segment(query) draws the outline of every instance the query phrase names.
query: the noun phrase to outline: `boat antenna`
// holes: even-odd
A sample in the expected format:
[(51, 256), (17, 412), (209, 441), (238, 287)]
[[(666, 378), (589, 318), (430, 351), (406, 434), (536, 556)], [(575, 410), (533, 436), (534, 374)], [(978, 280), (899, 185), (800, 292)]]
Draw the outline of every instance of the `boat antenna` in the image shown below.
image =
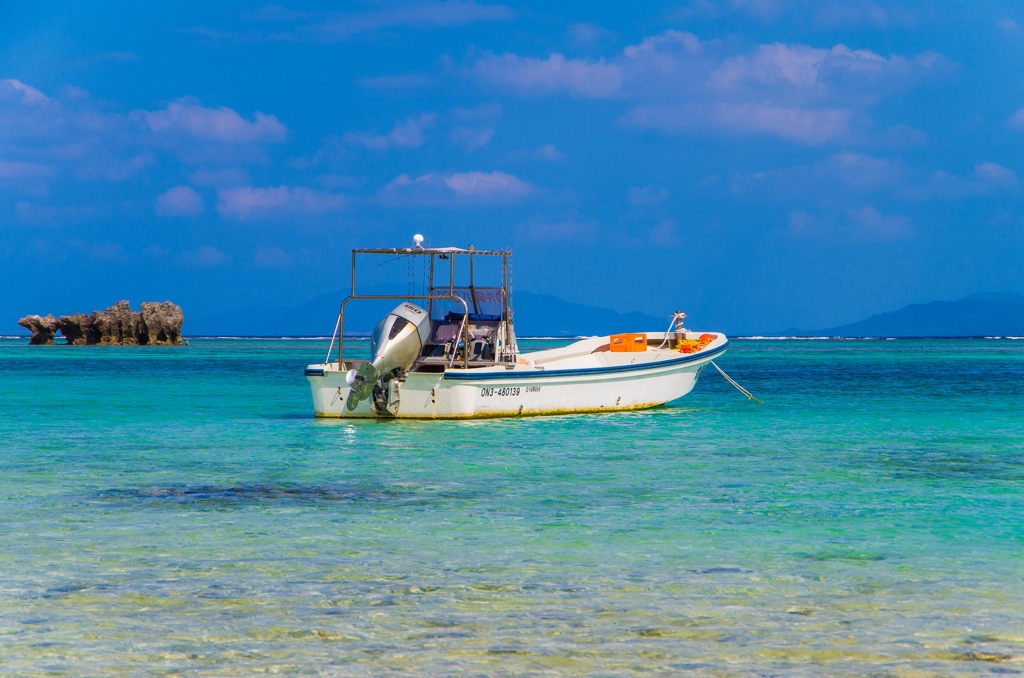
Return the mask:
[(424, 237), (420, 234), (414, 234), (413, 239), (414, 243), (417, 249), (422, 249), (422, 242), (424, 241)]

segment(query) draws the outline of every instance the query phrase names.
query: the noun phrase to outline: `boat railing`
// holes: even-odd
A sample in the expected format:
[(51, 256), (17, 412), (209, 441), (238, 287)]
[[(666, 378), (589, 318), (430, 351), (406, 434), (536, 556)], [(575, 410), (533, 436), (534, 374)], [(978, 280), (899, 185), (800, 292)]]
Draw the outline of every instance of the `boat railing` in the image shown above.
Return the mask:
[[(347, 298), (342, 302), (339, 312), (339, 316), (334, 335), (332, 337), (331, 344), (333, 348), (334, 339), (338, 339), (338, 361), (339, 369), (342, 369), (343, 361), (343, 351), (344, 335), (343, 328), (345, 307), (350, 301), (357, 300), (447, 300), (461, 303), (464, 310), (464, 320), (460, 327), (460, 332), (464, 346), (463, 357), (464, 366), (467, 370), (469, 366), (469, 347), (468, 324), (465, 320), (470, 316), (467, 302), (458, 295), (451, 293), (449, 294), (419, 295), (353, 295)], [(454, 362), (455, 352), (453, 352), (452, 365)]]

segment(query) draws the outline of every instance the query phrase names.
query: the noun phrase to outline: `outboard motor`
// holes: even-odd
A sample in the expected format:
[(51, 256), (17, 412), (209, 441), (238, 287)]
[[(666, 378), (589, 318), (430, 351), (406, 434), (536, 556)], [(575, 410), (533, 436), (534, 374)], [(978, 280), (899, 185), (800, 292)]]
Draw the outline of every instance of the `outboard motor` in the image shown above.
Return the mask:
[(390, 382), (397, 376), (409, 369), (420, 355), (423, 345), (429, 337), (431, 327), (428, 313), (418, 306), (403, 302), (376, 325), (371, 338), (371, 358), (357, 370), (350, 370), (345, 378), (351, 389), (346, 407), (351, 411), (355, 409), (358, 403), (372, 396), (374, 400), (374, 410), (383, 415), (397, 401), (393, 396)]

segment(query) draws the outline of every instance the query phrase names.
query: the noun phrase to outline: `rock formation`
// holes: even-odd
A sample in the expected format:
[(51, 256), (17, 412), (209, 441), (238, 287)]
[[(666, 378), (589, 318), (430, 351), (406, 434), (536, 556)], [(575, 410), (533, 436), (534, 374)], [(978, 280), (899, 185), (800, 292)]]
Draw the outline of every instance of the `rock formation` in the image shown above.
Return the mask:
[(95, 311), (91, 317), (93, 326), (99, 334), (98, 343), (102, 345), (138, 345), (141, 325), (141, 314), (132, 311), (128, 301), (120, 301), (103, 311)]
[(176, 345), (181, 344), (180, 330), (183, 324), (183, 313), (180, 307), (168, 301), (160, 303), (156, 302), (142, 302), (140, 309), (144, 340), (140, 339), (140, 343), (151, 345)]
[(18, 321), (19, 325), (31, 331), (32, 335), (30, 341), (30, 345), (54, 345), (53, 338), (58, 329), (58, 321), (51, 313), (44, 317), (37, 315), (26, 316)]
[(181, 330), (184, 318), (181, 308), (170, 302), (144, 302), (141, 306), (141, 313), (133, 312), (128, 301), (120, 301), (103, 311), (97, 311), (89, 315), (80, 313), (56, 318), (51, 314), (44, 317), (33, 315), (21, 319), (18, 324), (32, 331), (31, 345), (54, 344), (53, 338), (58, 329), (70, 345), (182, 345)]
[(92, 325), (92, 320), (90, 316), (82, 313), (78, 313), (68, 316), (61, 316), (58, 320), (58, 326), (61, 333), (67, 340), (68, 345), (85, 345), (98, 343), (98, 334)]

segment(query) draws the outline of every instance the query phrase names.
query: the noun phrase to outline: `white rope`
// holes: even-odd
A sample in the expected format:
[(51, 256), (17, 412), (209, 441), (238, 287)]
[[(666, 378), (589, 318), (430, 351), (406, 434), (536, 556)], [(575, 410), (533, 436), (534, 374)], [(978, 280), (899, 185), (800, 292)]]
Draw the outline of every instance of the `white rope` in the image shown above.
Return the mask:
[(725, 373), (714, 361), (709, 361), (719, 372), (723, 377), (749, 399), (755, 400), (757, 402), (763, 404), (763, 402), (756, 398), (748, 391)]
[(669, 339), (669, 335), (671, 332), (676, 320), (674, 315), (671, 321), (670, 320), (670, 325), (668, 329), (665, 334), (663, 341), (655, 350), (659, 350), (664, 347), (666, 343)]

